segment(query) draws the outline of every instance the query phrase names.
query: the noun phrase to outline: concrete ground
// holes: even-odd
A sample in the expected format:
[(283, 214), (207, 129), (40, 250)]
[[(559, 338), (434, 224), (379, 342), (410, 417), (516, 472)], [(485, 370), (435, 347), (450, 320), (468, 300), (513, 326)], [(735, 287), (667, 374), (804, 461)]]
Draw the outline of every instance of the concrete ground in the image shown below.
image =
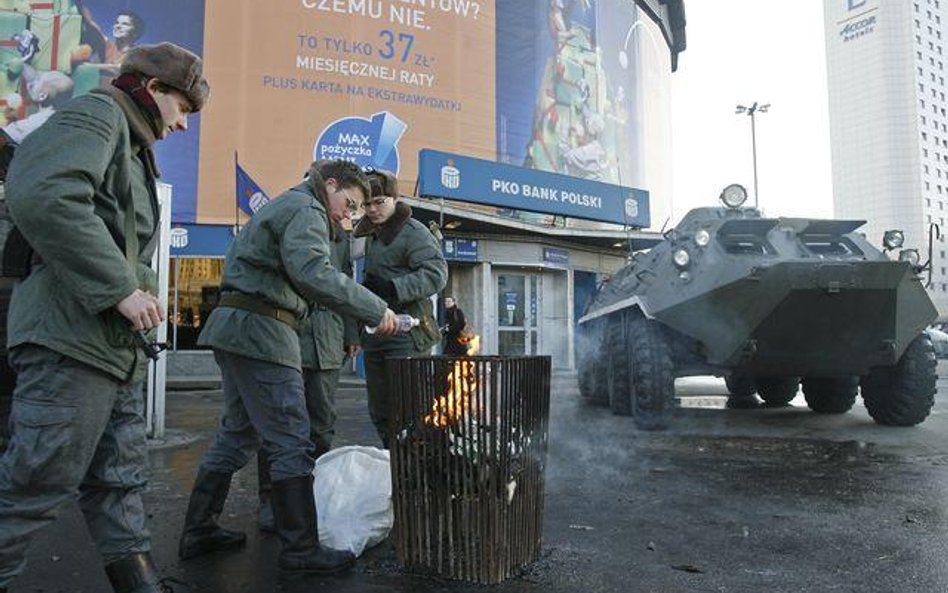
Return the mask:
[[(539, 559), (513, 578), (489, 589), (502, 593), (539, 592), (856, 592), (948, 592), (948, 382), (939, 380), (939, 397), (930, 419), (916, 428), (891, 428), (874, 425), (859, 402), (850, 414), (818, 417), (799, 404), (777, 409), (723, 410), (723, 382), (711, 379), (680, 380), (677, 387), (685, 407), (677, 410), (672, 429), (657, 433), (638, 432), (631, 421), (580, 400), (574, 376), (556, 375), (553, 383), (543, 548)], [(279, 542), (255, 529), (255, 467), (248, 467), (237, 475), (222, 523), (248, 531), (247, 549), (179, 563), (175, 553), (188, 493), (199, 459), (216, 427), (221, 395), (216, 391), (184, 391), (168, 394), (168, 437), (151, 448), (151, 480), (147, 493), (156, 560), (164, 572), (183, 582), (175, 591), (264, 592), (277, 590), (275, 564)], [(56, 524), (40, 533), (31, 547), (27, 570), (11, 592), (102, 592), (110, 590), (76, 507), (69, 504)], [(285, 590), (349, 593), (479, 591), (488, 588), (402, 573), (390, 544), (385, 542), (365, 554), (351, 574)], [(339, 394), (338, 444), (374, 444), (361, 386), (349, 381)]]

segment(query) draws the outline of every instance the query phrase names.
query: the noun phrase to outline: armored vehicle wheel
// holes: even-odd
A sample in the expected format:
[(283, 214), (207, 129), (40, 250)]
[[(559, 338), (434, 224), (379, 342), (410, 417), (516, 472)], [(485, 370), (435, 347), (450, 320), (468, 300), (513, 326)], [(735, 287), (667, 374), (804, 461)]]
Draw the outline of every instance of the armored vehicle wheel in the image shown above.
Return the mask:
[(627, 339), (625, 315), (611, 316), (607, 326), (606, 355), (607, 367), (605, 372), (609, 407), (615, 415), (628, 416), (632, 414), (630, 380), (630, 344)]
[(809, 408), (816, 413), (827, 414), (841, 414), (850, 410), (855, 402), (858, 389), (858, 377), (841, 377), (819, 378), (808, 377), (803, 379), (802, 384), (805, 399)]
[(729, 397), (726, 404), (727, 409), (752, 409), (758, 407), (758, 401), (755, 395), (757, 387), (754, 378), (749, 376), (736, 373), (725, 377), (725, 381), (729, 392)]
[(798, 377), (758, 377), (756, 380), (756, 386), (758, 394), (767, 404), (776, 406), (787, 404), (796, 396), (800, 381)]
[(928, 416), (934, 404), (934, 396), (936, 389), (936, 359), (931, 339), (926, 333), (922, 333), (911, 342), (895, 366), (874, 368), (861, 382), (863, 400), (869, 414), (879, 424), (897, 426), (912, 426), (920, 423)]
[(605, 352), (602, 336), (602, 329), (600, 324), (594, 321), (595, 325), (590, 327), (587, 333), (580, 340), (581, 346), (578, 350), (579, 358), (579, 365), (578, 379), (580, 394), (591, 402), (597, 405), (609, 405), (609, 388), (606, 375)]
[(638, 428), (645, 430), (658, 430), (666, 428), (674, 400), (674, 371), (670, 348), (665, 340), (660, 324), (655, 321), (627, 315), (612, 329), (613, 339), (610, 344), (613, 348), (621, 343), (622, 347), (612, 350), (616, 355), (611, 366), (612, 386), (610, 404), (615, 414), (631, 413)]
[(756, 384), (754, 378), (747, 376), (734, 374), (725, 377), (725, 383), (730, 395), (734, 398), (741, 399), (751, 398), (756, 392)]
[(579, 386), (580, 394), (594, 404), (603, 406), (609, 404), (609, 391), (605, 375), (606, 369), (601, 363), (589, 362), (579, 371)]

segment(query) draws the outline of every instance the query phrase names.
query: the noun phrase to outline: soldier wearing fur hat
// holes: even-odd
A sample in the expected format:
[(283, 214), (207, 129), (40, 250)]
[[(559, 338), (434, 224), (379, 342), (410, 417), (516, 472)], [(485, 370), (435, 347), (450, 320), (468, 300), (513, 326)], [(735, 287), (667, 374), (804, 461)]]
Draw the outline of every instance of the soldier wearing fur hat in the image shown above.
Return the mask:
[(434, 317), (430, 297), (443, 289), (447, 281), (447, 267), (439, 242), (424, 224), (412, 218), (410, 206), (398, 201), (397, 179), (386, 171), (369, 170), (373, 189), (372, 196), (363, 203), (365, 214), (353, 231), (355, 237), (366, 237), (364, 286), (385, 300), (396, 313), (408, 313), (421, 322), (408, 333), (389, 336), (365, 334), (361, 337), (364, 350), (369, 413), (384, 447), (389, 446), (389, 402), (391, 387), (386, 380), (385, 359), (392, 356), (416, 356), (428, 354), (431, 348), (440, 341), (440, 333)]
[(8, 325), (10, 360), (18, 375), (11, 411), (12, 440), (0, 462), (0, 593), (24, 569), (26, 549), (34, 532), (54, 520), (57, 506), (76, 495), (115, 592), (153, 593), (163, 590), (150, 557), (150, 540), (141, 496), (145, 485), (145, 428), (142, 389), (147, 360), (135, 343), (133, 332), (153, 329), (166, 315), (155, 293), (158, 285), (149, 265), (158, 237), (158, 205), (155, 182), (159, 174), (152, 151), (153, 143), (188, 127), (188, 116), (204, 107), (209, 90), (199, 57), (171, 43), (132, 48), (111, 87), (72, 100), (23, 141), (11, 166), (6, 184), (6, 198), (14, 221), (35, 252), (32, 270), (13, 292)]

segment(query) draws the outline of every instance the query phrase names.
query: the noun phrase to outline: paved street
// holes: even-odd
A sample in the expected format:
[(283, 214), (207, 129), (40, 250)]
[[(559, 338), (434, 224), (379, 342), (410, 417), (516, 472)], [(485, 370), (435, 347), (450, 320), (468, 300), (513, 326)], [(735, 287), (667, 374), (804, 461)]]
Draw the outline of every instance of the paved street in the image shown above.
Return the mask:
[[(723, 382), (707, 379), (691, 379), (678, 382), (683, 403), (670, 430), (656, 434), (636, 431), (631, 421), (580, 401), (573, 376), (557, 375), (554, 380), (543, 555), (519, 576), (491, 589), (500, 592), (824, 592), (948, 591), (948, 382), (939, 381), (941, 396), (931, 417), (918, 428), (890, 428), (874, 425), (859, 401), (852, 412), (839, 416), (818, 416), (801, 407), (749, 410), (723, 410)], [(157, 561), (165, 572), (190, 585), (177, 590), (229, 593), (274, 591), (278, 541), (255, 530), (255, 467), (237, 474), (223, 522), (248, 530), (248, 546), (244, 551), (184, 562), (176, 560), (176, 546), (190, 484), (217, 419), (219, 391), (169, 393), (168, 439), (151, 448), (151, 482), (147, 493)], [(103, 592), (109, 588), (75, 506), (67, 507), (61, 520), (41, 534), (31, 549), (30, 565), (13, 592)], [(300, 591), (368, 592), (399, 591), (413, 592), (476, 591), (484, 588), (401, 574), (389, 542), (367, 552), (350, 576), (329, 579)], [(340, 395), (339, 444), (373, 444), (361, 388), (345, 388)]]

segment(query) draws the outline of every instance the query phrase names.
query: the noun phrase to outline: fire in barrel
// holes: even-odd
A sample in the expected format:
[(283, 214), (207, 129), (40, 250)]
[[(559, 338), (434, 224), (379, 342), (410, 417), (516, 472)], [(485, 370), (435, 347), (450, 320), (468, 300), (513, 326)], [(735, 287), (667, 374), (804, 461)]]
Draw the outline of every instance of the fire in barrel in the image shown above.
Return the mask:
[(448, 357), (390, 358), (388, 372), (393, 386), (391, 452), (395, 522), (393, 537), (400, 562), (409, 570), (485, 584), (498, 583), (537, 557), (541, 547), (545, 465), (547, 449), (550, 383), (550, 357), (479, 357)]

